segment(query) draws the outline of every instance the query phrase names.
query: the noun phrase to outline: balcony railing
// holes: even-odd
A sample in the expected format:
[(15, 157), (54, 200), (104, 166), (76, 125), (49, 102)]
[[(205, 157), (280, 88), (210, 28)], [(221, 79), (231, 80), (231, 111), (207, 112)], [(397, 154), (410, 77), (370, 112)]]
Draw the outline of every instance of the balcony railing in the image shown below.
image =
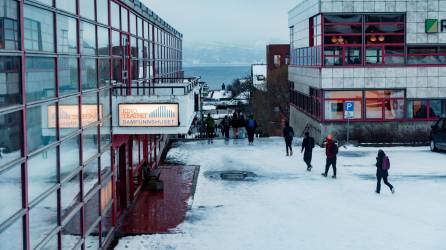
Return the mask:
[(130, 86), (126, 84), (120, 83), (113, 85), (113, 95), (116, 96), (181, 96), (189, 94), (192, 91), (199, 85), (200, 77), (191, 77), (189, 78), (156, 78), (151, 81), (145, 81), (147, 80), (140, 81), (136, 80), (132, 81), (132, 85)]

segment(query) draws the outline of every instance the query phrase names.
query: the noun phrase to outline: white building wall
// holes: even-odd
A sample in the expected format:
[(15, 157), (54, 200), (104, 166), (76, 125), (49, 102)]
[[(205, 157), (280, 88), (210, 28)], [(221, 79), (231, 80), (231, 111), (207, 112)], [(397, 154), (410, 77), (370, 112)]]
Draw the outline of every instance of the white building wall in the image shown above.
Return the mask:
[(322, 87), (321, 84), (321, 69), (317, 68), (305, 67), (289, 67), (289, 71), (288, 72), (290, 81), (294, 82), (294, 89), (302, 93), (309, 94), (309, 88), (311, 87), (319, 89)]
[(320, 0), (304, 0), (296, 6), (296, 7), (289, 11), (289, 20), (288, 22), (290, 27), (294, 26), (293, 31), (294, 39), (291, 43), (291, 48), (296, 48), (309, 47), (309, 18), (319, 13), (320, 13)]

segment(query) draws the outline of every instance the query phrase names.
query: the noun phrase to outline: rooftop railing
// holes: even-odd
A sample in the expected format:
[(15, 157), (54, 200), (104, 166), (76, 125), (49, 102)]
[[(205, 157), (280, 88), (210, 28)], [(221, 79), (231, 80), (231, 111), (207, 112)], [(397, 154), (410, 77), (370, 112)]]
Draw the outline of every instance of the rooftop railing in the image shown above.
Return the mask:
[(130, 86), (126, 84), (121, 83), (117, 83), (113, 85), (113, 95), (116, 96), (183, 96), (188, 94), (199, 85), (200, 77), (190, 77), (188, 78), (156, 78), (150, 81), (144, 80), (133, 80)]

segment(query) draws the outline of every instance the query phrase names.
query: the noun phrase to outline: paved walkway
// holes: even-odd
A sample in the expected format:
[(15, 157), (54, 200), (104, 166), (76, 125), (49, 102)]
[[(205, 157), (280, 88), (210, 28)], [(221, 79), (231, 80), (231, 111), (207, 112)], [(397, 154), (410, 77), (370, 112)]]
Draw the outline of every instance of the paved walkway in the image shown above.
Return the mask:
[(121, 228), (121, 233), (123, 236), (130, 235), (149, 234), (156, 233), (164, 233), (177, 226), (184, 221), (188, 205), (189, 198), (193, 196), (196, 179), (199, 169), (197, 166), (162, 166), (160, 178), (164, 183), (164, 192), (156, 193), (148, 191), (142, 191), (133, 207), (129, 211)]

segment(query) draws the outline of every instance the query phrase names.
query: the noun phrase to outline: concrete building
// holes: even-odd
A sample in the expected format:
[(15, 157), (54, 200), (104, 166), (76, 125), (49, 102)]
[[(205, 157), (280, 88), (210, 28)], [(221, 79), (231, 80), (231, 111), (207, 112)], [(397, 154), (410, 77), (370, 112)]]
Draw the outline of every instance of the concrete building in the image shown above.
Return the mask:
[[(407, 1), (385, 0), (381, 1), (325, 0), (305, 0), (289, 11), (289, 22), (291, 45), (291, 64), (289, 68), (289, 80), (292, 88), (291, 99), (291, 123), (299, 133), (308, 130), (320, 140), (331, 132), (340, 140), (346, 139), (346, 122), (350, 119), (352, 139), (361, 141), (390, 142), (413, 141), (427, 141), (431, 123), (446, 114), (446, 19), (446, 1), (432, 0), (415, 0)], [(354, 107), (354, 111), (346, 112), (344, 108), (347, 104)]]
[(0, 249), (107, 249), (124, 214), (141, 192), (143, 167), (157, 168), (163, 150), (168, 140), (168, 135), (187, 133), (197, 109), (198, 79), (183, 79), (182, 58), (182, 34), (137, 0), (0, 0), (0, 245)]
[(265, 64), (255, 64), (251, 65), (251, 75), (253, 86), (258, 89), (264, 91), (266, 90), (267, 74), (267, 65)]

